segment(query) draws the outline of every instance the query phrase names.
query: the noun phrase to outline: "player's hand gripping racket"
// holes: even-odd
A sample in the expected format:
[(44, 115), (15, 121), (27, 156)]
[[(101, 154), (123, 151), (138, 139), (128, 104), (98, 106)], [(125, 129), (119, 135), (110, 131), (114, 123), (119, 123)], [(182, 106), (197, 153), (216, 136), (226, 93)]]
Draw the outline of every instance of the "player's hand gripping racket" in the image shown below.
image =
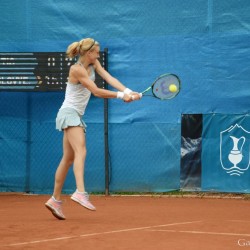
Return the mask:
[(150, 87), (149, 87), (139, 94), (142, 96), (152, 96), (160, 99), (163, 100), (171, 99), (178, 95), (179, 91), (180, 93), (181, 84), (180, 80), (178, 76), (174, 74), (166, 74), (159, 76)]

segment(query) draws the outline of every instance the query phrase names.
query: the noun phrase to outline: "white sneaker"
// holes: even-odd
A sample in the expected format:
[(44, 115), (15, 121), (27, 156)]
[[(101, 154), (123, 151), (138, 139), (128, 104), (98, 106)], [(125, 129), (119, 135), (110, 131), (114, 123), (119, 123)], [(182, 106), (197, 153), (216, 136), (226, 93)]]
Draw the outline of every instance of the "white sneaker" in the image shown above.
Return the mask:
[(75, 192), (71, 197), (72, 200), (78, 203), (86, 208), (90, 210), (95, 211), (96, 209), (91, 203), (89, 200), (89, 196), (87, 192), (81, 193), (80, 193), (76, 191)]

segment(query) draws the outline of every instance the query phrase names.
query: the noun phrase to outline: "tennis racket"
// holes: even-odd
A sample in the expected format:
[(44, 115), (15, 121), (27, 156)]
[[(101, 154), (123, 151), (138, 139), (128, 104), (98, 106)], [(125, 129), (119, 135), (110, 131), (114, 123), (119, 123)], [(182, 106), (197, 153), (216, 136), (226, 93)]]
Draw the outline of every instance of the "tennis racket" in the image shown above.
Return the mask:
[(178, 76), (177, 75), (168, 73), (169, 74), (164, 74), (158, 77), (151, 86), (146, 89), (142, 92), (139, 94), (142, 96), (150, 96), (155, 97), (159, 99), (164, 100), (171, 99), (178, 95), (178, 94), (180, 91), (181, 86), (181, 82)]

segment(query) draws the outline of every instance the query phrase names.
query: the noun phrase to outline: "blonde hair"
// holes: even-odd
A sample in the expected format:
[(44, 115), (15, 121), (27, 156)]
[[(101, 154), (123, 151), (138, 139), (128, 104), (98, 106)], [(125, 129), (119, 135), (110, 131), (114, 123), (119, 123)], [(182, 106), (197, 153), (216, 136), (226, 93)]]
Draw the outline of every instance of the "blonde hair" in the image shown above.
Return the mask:
[(99, 46), (99, 43), (93, 39), (91, 38), (87, 38), (83, 39), (78, 42), (74, 42), (68, 46), (66, 53), (66, 56), (69, 58), (73, 58), (77, 56), (81, 56), (85, 54), (87, 51), (91, 51), (93, 50), (95, 46)]

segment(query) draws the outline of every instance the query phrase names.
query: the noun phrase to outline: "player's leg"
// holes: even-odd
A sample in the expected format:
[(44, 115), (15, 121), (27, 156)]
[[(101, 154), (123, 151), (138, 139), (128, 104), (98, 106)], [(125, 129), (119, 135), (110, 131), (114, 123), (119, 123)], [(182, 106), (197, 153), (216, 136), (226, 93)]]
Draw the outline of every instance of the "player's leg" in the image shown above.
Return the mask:
[(52, 213), (57, 219), (61, 220), (65, 220), (65, 217), (63, 213), (62, 208), (61, 194), (63, 185), (69, 169), (73, 162), (74, 158), (74, 152), (68, 140), (67, 135), (64, 131), (63, 142), (63, 156), (61, 161), (56, 171), (55, 178), (54, 190), (53, 195), (45, 204), (45, 205)]
[(67, 128), (65, 131), (64, 129), (63, 146), (63, 156), (58, 167), (56, 171), (55, 178), (54, 190), (53, 195), (56, 200), (60, 200), (61, 193), (65, 179), (67, 175), (68, 171), (72, 164), (74, 159), (74, 152), (69, 142), (67, 132)]
[(84, 131), (82, 127), (69, 127), (65, 132), (67, 136), (69, 142), (74, 153), (74, 165), (73, 169), (75, 177), (77, 190), (81, 192), (85, 192), (84, 179), (84, 167), (86, 155), (86, 150), (85, 135)]
[(67, 137), (72, 148), (74, 152), (74, 169), (73, 167), (75, 177), (77, 190), (74, 193), (70, 198), (86, 208), (90, 209), (91, 210), (96, 210), (96, 209), (91, 203), (89, 200), (89, 196), (88, 195), (86, 191), (85, 193), (84, 176), (84, 170), (86, 154), (87, 153), (86, 146), (86, 142), (84, 129), (81, 127), (72, 127), (67, 129), (66, 134), (67, 132)]
[(63, 142), (63, 156), (61, 161), (57, 169), (55, 176), (55, 180), (53, 196), (45, 203), (45, 205), (52, 213), (57, 219), (63, 220), (66, 218), (65, 217), (62, 210), (62, 201), (60, 200), (61, 196), (61, 193), (64, 182), (69, 169), (73, 162), (74, 156), (74, 152), (68, 140), (66, 133), (64, 133)]

